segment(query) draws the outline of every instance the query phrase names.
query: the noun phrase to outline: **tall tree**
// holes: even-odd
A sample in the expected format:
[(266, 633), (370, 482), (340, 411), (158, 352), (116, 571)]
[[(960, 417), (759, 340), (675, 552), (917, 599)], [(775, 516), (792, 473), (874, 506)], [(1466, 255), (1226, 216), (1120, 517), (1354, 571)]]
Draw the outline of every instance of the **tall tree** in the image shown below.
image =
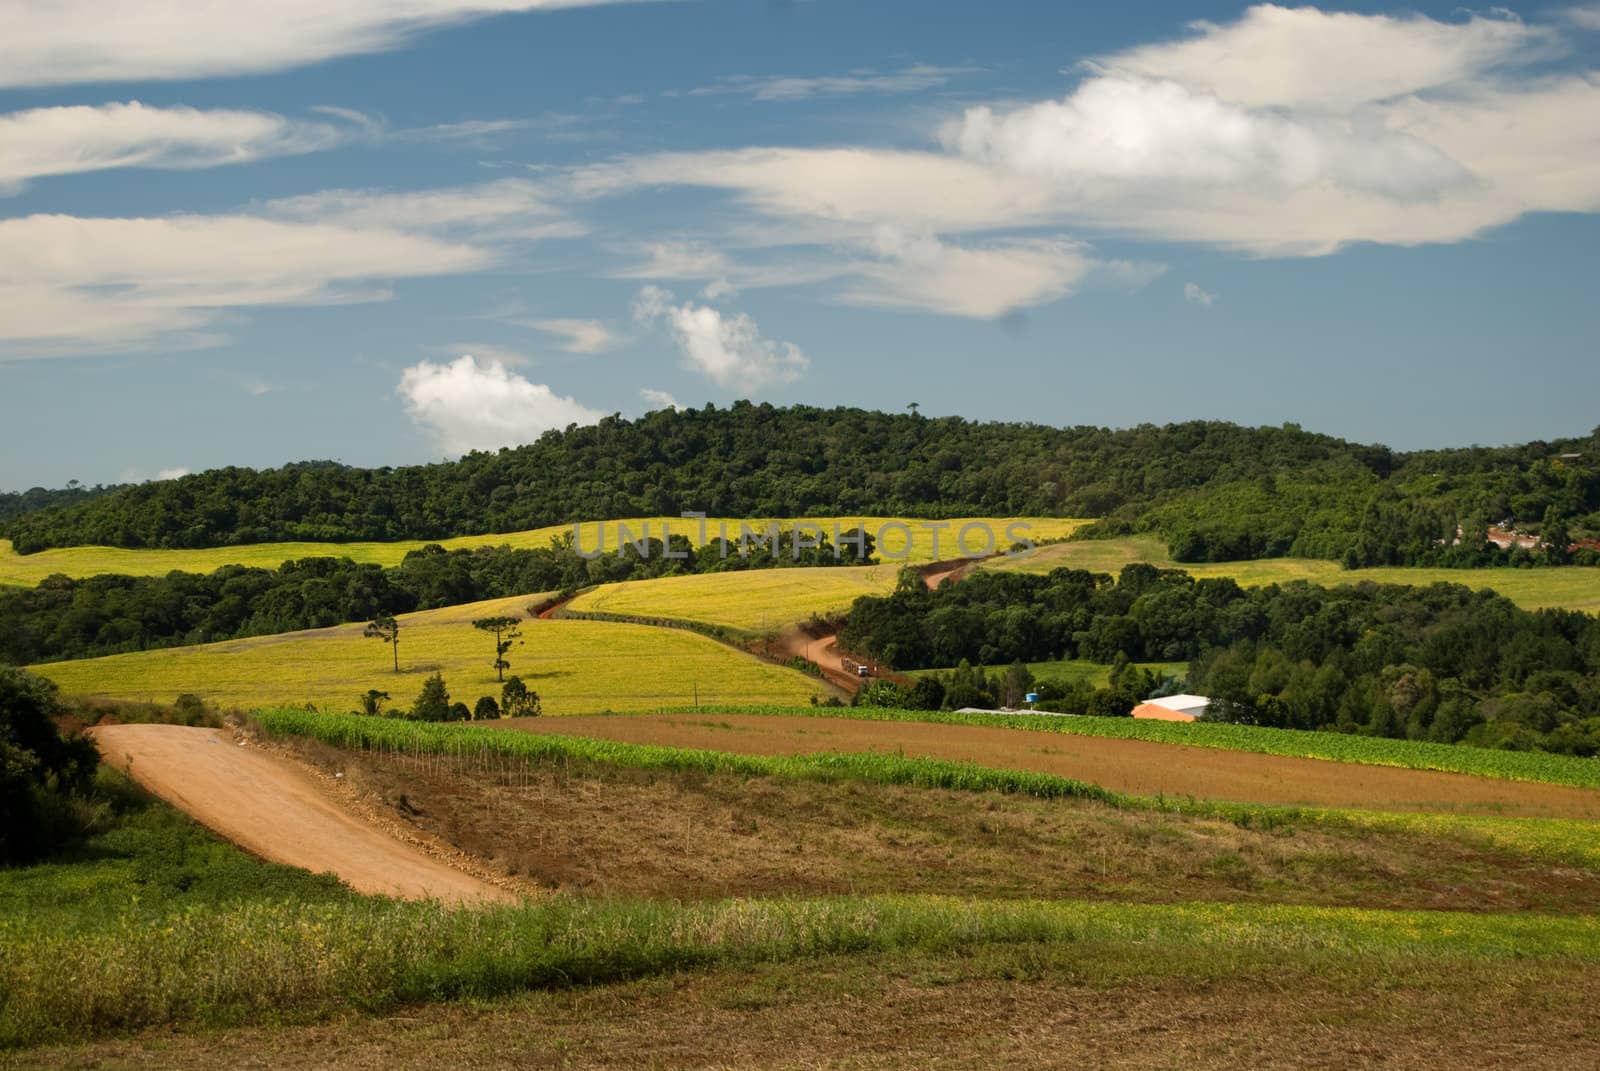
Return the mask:
[(433, 722), (440, 722), (450, 720), (451, 714), (451, 704), (446, 686), (441, 674), (436, 673), (427, 678), (411, 710), (410, 717), (414, 720)]
[(1547, 509), (1543, 519), (1540, 537), (1547, 559), (1552, 564), (1567, 564), (1571, 558), (1570, 550), (1571, 536), (1566, 517), (1558, 507), (1551, 505)]
[(385, 614), (373, 619), (366, 627), (363, 633), (365, 637), (381, 639), (392, 647), (394, 666), (394, 672), (398, 673), (398, 636), (400, 629), (397, 619), (392, 615)]
[(472, 621), (473, 627), (494, 635), (496, 653), (493, 665), (497, 672), (497, 680), (504, 682), (504, 672), (510, 665), (505, 656), (513, 646), (521, 643), (520, 620), (517, 616), (495, 616)]

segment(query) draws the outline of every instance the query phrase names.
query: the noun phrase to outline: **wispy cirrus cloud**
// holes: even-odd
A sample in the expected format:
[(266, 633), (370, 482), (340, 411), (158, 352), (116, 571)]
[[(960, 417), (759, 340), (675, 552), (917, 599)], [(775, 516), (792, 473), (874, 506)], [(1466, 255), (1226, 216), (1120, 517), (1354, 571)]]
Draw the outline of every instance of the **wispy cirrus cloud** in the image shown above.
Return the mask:
[(337, 304), (385, 299), (390, 279), (479, 271), (494, 261), (491, 253), (468, 245), (390, 229), (359, 228), (319, 222), (288, 222), (243, 215), (112, 218), (37, 215), (0, 220), (0, 356), (36, 356), (138, 348), (155, 344), (179, 346), (215, 343), (217, 318), (226, 310), (283, 305)]
[(153, 107), (131, 101), (93, 106), (43, 107), (0, 115), (0, 193), (18, 191), (30, 181), (44, 177), (128, 167), (179, 170), (242, 164), (270, 157), (306, 153), (330, 148), (358, 132), (347, 123), (291, 119), (271, 113), (239, 110)]
[(652, 388), (641, 388), (639, 392), (640, 398), (651, 410), (668, 409), (678, 409), (682, 407), (674, 396), (668, 392)]
[(901, 94), (918, 92), (941, 87), (960, 76), (978, 72), (982, 68), (917, 64), (894, 71), (880, 71), (868, 68), (855, 70), (843, 75), (802, 77), (733, 75), (723, 77), (713, 84), (688, 90), (690, 96), (733, 94), (747, 95), (758, 101), (800, 101), (816, 97), (867, 94)]
[(571, 353), (591, 355), (614, 349), (625, 340), (609, 326), (598, 320), (571, 318), (549, 318), (513, 321), (544, 333), (564, 339), (559, 348)]
[(268, 202), (237, 213), (140, 218), (105, 218), (46, 215), (0, 220), (0, 357), (45, 356), (159, 346), (177, 348), (216, 344), (228, 315), (253, 308), (388, 300), (393, 280), (477, 272), (503, 264), (533, 242), (583, 233), (583, 227), (551, 206), (537, 187), (526, 180), (508, 180), (476, 186), (417, 191), (336, 190)]
[(264, 214), (280, 218), (338, 223), (346, 226), (394, 228), (452, 234), (467, 234), (498, 241), (576, 237), (586, 232), (586, 227), (553, 202), (540, 184), (524, 179), (506, 179), (476, 185), (416, 190), (368, 189), (337, 189), (269, 201), (261, 208)]
[(27, 0), (0, 6), (0, 87), (41, 86), (96, 82), (173, 80), (282, 70), (345, 55), (379, 52), (399, 47), (427, 31), (495, 16), (589, 6), (621, 0), (338, 0), (277, 0), (270, 4), (208, 0), (166, 0), (160, 4), (138, 0)]

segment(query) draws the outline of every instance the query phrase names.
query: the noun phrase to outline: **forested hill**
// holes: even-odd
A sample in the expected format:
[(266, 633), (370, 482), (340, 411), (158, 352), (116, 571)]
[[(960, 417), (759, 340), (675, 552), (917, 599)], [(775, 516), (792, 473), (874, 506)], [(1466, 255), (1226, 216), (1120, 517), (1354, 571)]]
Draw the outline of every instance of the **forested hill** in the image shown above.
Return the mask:
[[(91, 500), (25, 514), (0, 525), (20, 553), (76, 544), (181, 548), (286, 540), (326, 541), (424, 539), (521, 530), (573, 521), (698, 511), (731, 516), (911, 515), (1046, 515), (1107, 517), (1103, 532), (1155, 529), (1199, 557), (1308, 553), (1338, 558), (1352, 542), (1375, 495), (1427, 506), (1430, 527), (1480, 512), (1492, 523), (1498, 508), (1538, 523), (1555, 500), (1576, 524), (1600, 508), (1600, 482), (1593, 467), (1555, 468), (1549, 459), (1560, 453), (1600, 453), (1600, 438), (1503, 450), (1459, 451), (1407, 456), (1304, 431), (1298, 427), (1248, 428), (1212, 421), (1116, 430), (970, 421), (849, 409), (784, 408), (740, 402), (727, 409), (663, 410), (633, 421), (611, 416), (593, 426), (549, 432), (526, 446), (429, 465), (372, 470), (312, 461), (264, 471), (230, 468), (121, 489)], [(1223, 513), (1206, 504), (1213, 494)]]
[(20, 492), (0, 492), (0, 524), (28, 513), (76, 504), (118, 490), (123, 485), (84, 487), (73, 480), (66, 488), (54, 489), (36, 487)]

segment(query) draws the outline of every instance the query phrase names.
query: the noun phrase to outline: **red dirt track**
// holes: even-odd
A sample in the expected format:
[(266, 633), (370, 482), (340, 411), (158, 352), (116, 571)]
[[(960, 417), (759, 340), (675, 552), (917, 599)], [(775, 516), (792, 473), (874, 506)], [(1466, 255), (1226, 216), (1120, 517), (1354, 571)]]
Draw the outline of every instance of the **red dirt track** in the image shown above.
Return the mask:
[(333, 800), (306, 769), (288, 759), (251, 745), (242, 747), (226, 731), (157, 724), (100, 726), (90, 731), (105, 760), (125, 770), (146, 789), (195, 818), (210, 829), (261, 858), (319, 872), (332, 872), (357, 891), (409, 898), (434, 898), (451, 902), (513, 901), (513, 895), (452, 867), (354, 817)]
[(716, 714), (543, 717), (487, 723), (512, 730), (751, 754), (801, 754), (825, 752), (873, 752), (971, 762), (988, 767), (1036, 771), (1073, 778), (1130, 794), (1302, 806), (1600, 820), (1600, 792), (1572, 787), (1497, 780), (1461, 774), (1342, 763), (1158, 743), (1015, 729), (921, 723), (859, 721), (843, 718)]

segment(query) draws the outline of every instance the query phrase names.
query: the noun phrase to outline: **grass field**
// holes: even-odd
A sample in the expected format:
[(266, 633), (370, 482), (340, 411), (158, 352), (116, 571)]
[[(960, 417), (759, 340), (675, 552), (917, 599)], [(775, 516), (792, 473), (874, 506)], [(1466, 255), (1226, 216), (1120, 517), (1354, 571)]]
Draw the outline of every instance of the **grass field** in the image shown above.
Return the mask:
[(1495, 590), (1525, 609), (1558, 608), (1600, 612), (1600, 568), (1456, 569), (1397, 567), (1345, 570), (1336, 562), (1312, 559), (1267, 559), (1227, 563), (1178, 563), (1171, 560), (1160, 540), (1149, 536), (1083, 541), (1048, 545), (988, 564), (984, 568), (1041, 573), (1065, 567), (1115, 574), (1125, 565), (1140, 561), (1167, 568), (1180, 568), (1197, 577), (1232, 577), (1245, 587), (1302, 580), (1329, 587), (1371, 581), (1388, 584), (1425, 585), (1442, 582)]
[[(1081, 683), (1096, 688), (1108, 685), (1111, 666), (1086, 660), (1070, 659), (1025, 663), (1036, 680), (1050, 679), (1069, 684)], [(1183, 662), (1167, 663), (1137, 663), (1138, 668), (1149, 671), (1159, 680), (1165, 677), (1181, 678), (1188, 672), (1188, 663)], [(904, 671), (904, 675), (915, 678), (952, 672), (953, 666), (942, 669)], [(990, 676), (1004, 672), (1007, 666), (985, 667)]]
[(1593, 1064), (1600, 1039), (1591, 1011), (1600, 996), (1600, 970), (1580, 961), (1533, 959), (1517, 961), (1451, 956), (1284, 955), (1239, 944), (1227, 949), (1079, 941), (1015, 942), (947, 949), (832, 955), (650, 976), (605, 986), (552, 988), (492, 1001), (435, 1003), (366, 1019), (354, 1013), (302, 1026), (267, 1023), (189, 1034), (170, 1031), (27, 1052), (29, 1068), (212, 1070), (220, 1066), (313, 1071), (331, 1054), (350, 1071), (385, 1071), (394, 1067), (600, 1069), (867, 1069), (938, 1068), (942, 1071), (993, 1071), (997, 1068), (1230, 1071), (1246, 1068), (1329, 1071), (1376, 1067), (1397, 1071), (1466, 1067), (1481, 1071), (1568, 1071)]
[[(361, 562), (394, 565), (429, 541), (323, 543), (289, 542), (188, 550), (136, 550), (92, 546), (52, 549), (25, 556), (16, 554), (9, 540), (0, 540), (0, 585), (33, 586), (45, 577), (57, 573), (78, 577), (108, 573), (145, 576), (164, 575), (173, 570), (206, 573), (231, 563), (273, 569), (285, 561), (316, 556), (342, 556)], [(941, 540), (940, 557), (957, 557), (953, 539), (960, 526), (975, 521), (989, 525), (1002, 541), (1008, 519), (962, 519), (927, 523), (904, 518), (809, 518), (830, 535), (835, 522), (844, 530), (861, 523), (874, 533), (885, 524), (903, 523), (912, 529), (909, 550), (904, 532), (891, 528), (885, 533), (884, 554), (906, 552), (906, 562), (933, 561), (933, 531), (920, 527), (924, 523), (949, 525)], [(663, 524), (700, 545), (698, 521), (659, 517), (605, 522), (587, 522), (578, 526), (579, 545), (588, 552), (603, 544), (606, 553), (614, 553), (619, 543), (619, 525), (636, 537), (661, 537)], [(552, 539), (574, 534), (574, 525), (566, 524), (520, 532), (461, 537), (436, 541), (447, 549), (508, 545), (519, 548), (546, 548)], [(1054, 518), (1022, 518), (1032, 539), (1065, 537), (1086, 521)], [(729, 539), (738, 538), (739, 519), (725, 519)], [(718, 537), (718, 519), (707, 520), (707, 538)], [(980, 534), (975, 531), (968, 537), (972, 550), (980, 549)], [(747, 519), (754, 528), (767, 522)], [(796, 522), (786, 519), (779, 522), (787, 528)]]
[[(308, 702), (332, 711), (359, 709), (359, 697), (372, 687), (391, 693), (394, 705), (409, 706), (429, 674), (442, 671), (452, 698), (472, 706), (478, 696), (500, 694), (493, 669), (493, 639), (470, 626), (473, 619), (502, 614), (521, 615), (540, 595), (529, 595), (401, 616), (399, 675), (393, 672), (389, 646), (363, 636), (361, 623), (295, 633), (41, 665), (35, 671), (56, 681), (66, 694), (169, 702), (179, 693), (192, 692), (225, 709)], [(524, 643), (509, 652), (510, 670), (541, 695), (546, 714), (657, 709), (666, 704), (743, 702), (806, 703), (813, 694), (829, 692), (822, 684), (793, 670), (774, 666), (693, 633), (628, 624), (530, 619), (523, 623)]]
[(886, 594), (894, 589), (898, 567), (889, 563), (875, 566), (817, 567), (751, 570), (657, 578), (606, 585), (580, 596), (568, 605), (572, 610), (677, 619), (730, 627), (746, 633), (757, 634), (780, 629), (808, 619), (814, 614), (825, 616), (846, 611), (857, 596)]

